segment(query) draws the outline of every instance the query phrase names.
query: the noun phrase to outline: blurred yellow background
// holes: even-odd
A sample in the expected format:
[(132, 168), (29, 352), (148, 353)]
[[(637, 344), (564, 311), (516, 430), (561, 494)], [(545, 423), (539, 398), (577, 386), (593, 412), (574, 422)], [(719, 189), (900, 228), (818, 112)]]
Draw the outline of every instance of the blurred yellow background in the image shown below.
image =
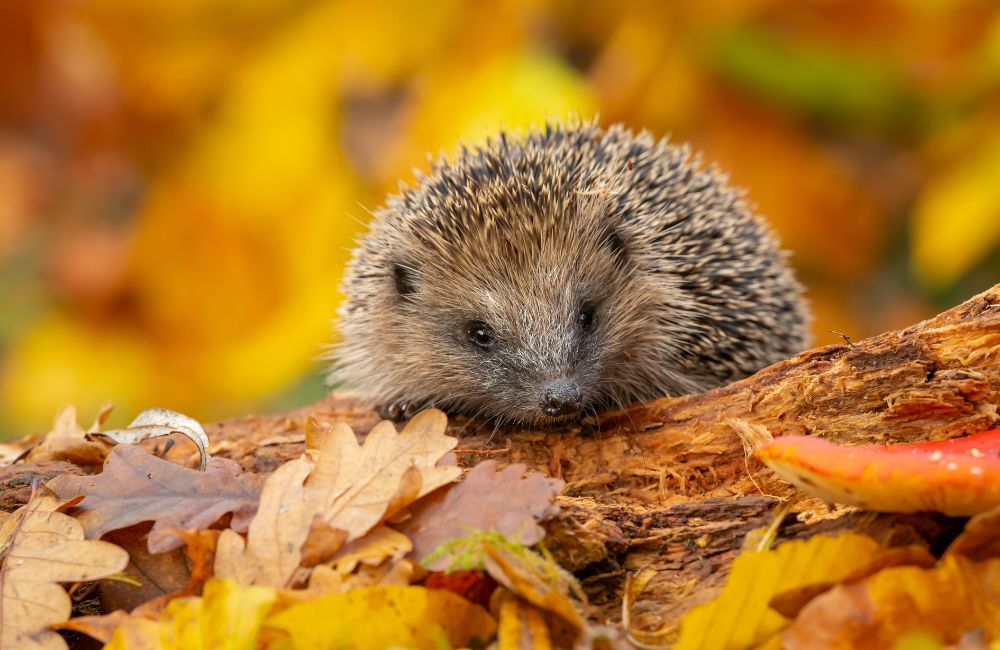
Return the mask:
[(690, 141), (728, 171), (782, 234), (816, 308), (816, 343), (835, 342), (831, 328), (858, 338), (915, 322), (1000, 280), (1000, 13), (994, 0), (703, 0), (699, 2), (530, 1), (344, 2), (321, 0), (32, 0), (0, 3), (0, 437), (47, 430), (56, 408), (72, 401), (88, 421), (103, 400), (114, 401), (118, 426), (149, 405), (173, 408), (204, 420), (300, 405), (324, 395), (321, 365), (314, 360), (329, 336), (342, 267), (370, 209), (435, 153), (496, 130), (579, 113)]

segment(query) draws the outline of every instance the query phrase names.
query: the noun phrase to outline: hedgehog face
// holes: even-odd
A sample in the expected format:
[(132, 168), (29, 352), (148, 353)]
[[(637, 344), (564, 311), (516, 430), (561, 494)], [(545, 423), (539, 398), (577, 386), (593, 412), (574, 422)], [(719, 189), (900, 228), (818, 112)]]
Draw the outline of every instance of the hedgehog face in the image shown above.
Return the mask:
[[(458, 250), (424, 251), (404, 262), (393, 262), (392, 285), (396, 301), (392, 308), (400, 316), (386, 325), (396, 330), (384, 337), (402, 347), (412, 344), (435, 352), (433, 378), (421, 376), (419, 368), (410, 363), (411, 374), (423, 391), (441, 395), (435, 403), (473, 415), (540, 424), (565, 420), (613, 402), (611, 378), (623, 363), (625, 354), (639, 343), (645, 303), (634, 296), (652, 296), (649, 290), (611, 291), (642, 282), (642, 276), (625, 261), (621, 241), (618, 237), (573, 236), (570, 223), (557, 241), (547, 238), (520, 241), (518, 263), (512, 265), (508, 247), (482, 248), (473, 260)], [(426, 359), (426, 352), (411, 348), (410, 357)], [(448, 369), (445, 387), (438, 374), (443, 367)], [(489, 241), (505, 241), (494, 234)]]

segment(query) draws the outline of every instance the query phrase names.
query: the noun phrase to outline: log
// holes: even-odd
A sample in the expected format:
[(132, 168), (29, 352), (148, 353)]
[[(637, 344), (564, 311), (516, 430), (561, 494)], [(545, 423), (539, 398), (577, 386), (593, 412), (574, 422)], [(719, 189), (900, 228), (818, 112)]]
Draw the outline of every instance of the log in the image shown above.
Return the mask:
[[(630, 572), (651, 568), (659, 572), (632, 607), (632, 626), (645, 630), (670, 629), (690, 607), (715, 596), (748, 531), (770, 525), (775, 507), (795, 491), (748, 455), (756, 444), (774, 435), (819, 435), (844, 444), (946, 439), (995, 427), (1000, 419), (1000, 289), (999, 285), (928, 321), (861, 341), (813, 349), (767, 368), (750, 377), (699, 395), (666, 398), (595, 416), (554, 430), (502, 428), (460, 417), (450, 418), (449, 431), (461, 438), (457, 453), (460, 464), (468, 468), (485, 458), (496, 458), (503, 464), (516, 462), (566, 480), (561, 513), (548, 524), (547, 544), (563, 565), (577, 572), (595, 604), (594, 619), (612, 621), (619, 619), (623, 578)], [(302, 452), (307, 418), (323, 421), (345, 420), (362, 437), (379, 419), (352, 393), (336, 392), (320, 402), (282, 414), (234, 419), (206, 426), (214, 454), (232, 457), (248, 471), (268, 472)], [(820, 532), (851, 529), (897, 545), (919, 540), (939, 545), (956, 533), (961, 523), (938, 515), (875, 515), (842, 508), (831, 512), (814, 500), (802, 500), (778, 530), (781, 538), (806, 537)]]

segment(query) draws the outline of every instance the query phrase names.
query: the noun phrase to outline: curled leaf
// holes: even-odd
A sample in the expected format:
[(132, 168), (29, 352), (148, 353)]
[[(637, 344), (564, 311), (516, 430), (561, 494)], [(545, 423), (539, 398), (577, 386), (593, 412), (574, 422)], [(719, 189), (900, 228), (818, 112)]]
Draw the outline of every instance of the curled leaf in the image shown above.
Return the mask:
[(89, 433), (89, 439), (107, 439), (120, 444), (135, 444), (151, 438), (167, 436), (176, 433), (184, 435), (194, 443), (199, 453), (201, 472), (206, 469), (209, 457), (207, 450), (209, 440), (201, 424), (188, 416), (168, 409), (158, 408), (151, 408), (143, 411), (125, 428), (121, 429)]

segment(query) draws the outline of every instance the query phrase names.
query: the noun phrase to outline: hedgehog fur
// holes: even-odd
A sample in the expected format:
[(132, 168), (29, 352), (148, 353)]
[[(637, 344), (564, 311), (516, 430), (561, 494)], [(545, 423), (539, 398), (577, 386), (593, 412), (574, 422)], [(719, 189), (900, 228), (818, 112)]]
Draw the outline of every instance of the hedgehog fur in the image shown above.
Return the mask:
[(434, 162), (431, 172), (387, 200), (356, 247), (342, 287), (347, 298), (339, 312), (340, 343), (333, 347), (333, 380), (359, 388), (387, 416), (398, 419), (430, 406), (501, 421), (543, 425), (602, 408), (664, 396), (701, 391), (739, 379), (801, 350), (807, 344), (807, 311), (800, 289), (772, 231), (714, 168), (705, 168), (689, 150), (622, 127), (577, 123), (547, 125), (518, 137), (502, 132), (479, 147), (465, 148), (453, 159)]

